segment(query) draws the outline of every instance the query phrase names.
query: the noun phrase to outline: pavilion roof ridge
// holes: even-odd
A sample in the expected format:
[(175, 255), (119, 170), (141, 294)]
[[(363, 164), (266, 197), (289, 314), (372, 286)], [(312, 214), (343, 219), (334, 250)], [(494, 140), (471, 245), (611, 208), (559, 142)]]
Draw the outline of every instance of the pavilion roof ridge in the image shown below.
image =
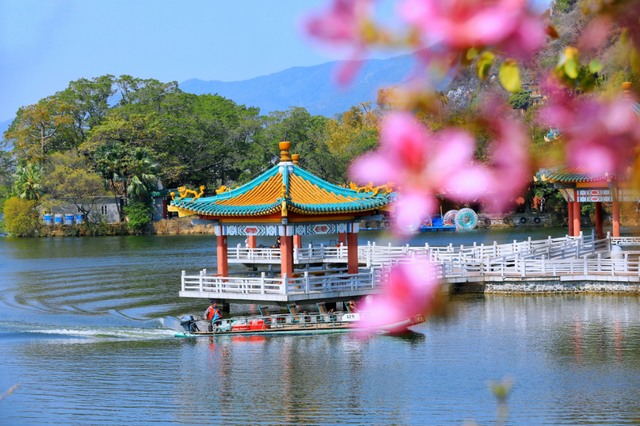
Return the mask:
[(553, 183), (557, 182), (566, 183), (588, 182), (609, 181), (624, 181), (628, 180), (628, 176), (622, 176), (618, 174), (607, 171), (599, 172), (593, 172), (584, 166), (573, 166), (559, 165), (556, 166), (539, 169), (535, 175), (533, 180), (539, 180), (543, 182)]
[(171, 203), (172, 211), (178, 211), (181, 215), (198, 214), (209, 216), (261, 216), (279, 213), (286, 217), (289, 209), (299, 214), (310, 214), (359, 213), (383, 207), (390, 203), (393, 194), (384, 192), (356, 190), (339, 186), (328, 182), (301, 168), (293, 162), (282, 161), (276, 165), (241, 187), (231, 190), (227, 190), (210, 197), (175, 199)]

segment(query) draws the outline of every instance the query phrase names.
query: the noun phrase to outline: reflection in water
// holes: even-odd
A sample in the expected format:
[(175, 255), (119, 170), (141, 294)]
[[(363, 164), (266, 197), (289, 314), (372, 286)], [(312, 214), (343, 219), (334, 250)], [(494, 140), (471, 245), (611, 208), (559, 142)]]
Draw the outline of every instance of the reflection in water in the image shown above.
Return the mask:
[[(489, 381), (511, 376), (516, 381), (509, 403), (512, 424), (533, 425), (640, 424), (640, 315), (638, 296), (508, 296), (500, 295), (455, 297), (451, 304), (453, 314), (447, 318), (435, 318), (402, 336), (372, 336), (334, 335), (175, 339), (165, 326), (173, 322), (169, 316), (190, 312), (200, 315), (205, 309), (201, 301), (176, 298), (178, 271), (214, 266), (215, 238), (207, 236), (123, 238), (0, 240), (0, 389), (22, 382), (22, 389), (0, 405), (0, 423), (11, 425), (179, 424), (192, 425), (231, 424), (427, 424), (460, 425), (467, 417), (488, 425), (495, 418), (495, 401), (485, 387)], [(432, 238), (468, 238), (474, 234)]]

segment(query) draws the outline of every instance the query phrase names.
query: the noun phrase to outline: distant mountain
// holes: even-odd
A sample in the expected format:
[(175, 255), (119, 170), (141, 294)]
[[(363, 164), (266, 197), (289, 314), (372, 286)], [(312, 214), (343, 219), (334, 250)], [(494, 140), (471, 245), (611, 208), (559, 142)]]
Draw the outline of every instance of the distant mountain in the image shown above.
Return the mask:
[(339, 90), (332, 80), (336, 69), (337, 61), (309, 67), (293, 67), (277, 73), (236, 82), (206, 81), (191, 78), (178, 86), (185, 92), (196, 94), (218, 94), (232, 100), (238, 104), (259, 107), (263, 115), (269, 112), (286, 110), (291, 106), (303, 106), (313, 115), (322, 115), (331, 117), (338, 113), (343, 112), (363, 101), (375, 100), (378, 88), (391, 86), (407, 81), (415, 66), (415, 59), (413, 55), (404, 55), (382, 60), (369, 60), (358, 73), (350, 88)]
[[(1, 142), (2, 141), (4, 132), (8, 129), (11, 124), (13, 120), (14, 119), (12, 119), (2, 122), (0, 122), (0, 145), (2, 145)], [(9, 151), (12, 149), (12, 145), (7, 147), (1, 148), (0, 149), (4, 149), (5, 151)]]
[(2, 122), (0, 122), (0, 138), (1, 140), (2, 136), (7, 129), (8, 131), (8, 129), (11, 124), (13, 120), (14, 119), (12, 119)]

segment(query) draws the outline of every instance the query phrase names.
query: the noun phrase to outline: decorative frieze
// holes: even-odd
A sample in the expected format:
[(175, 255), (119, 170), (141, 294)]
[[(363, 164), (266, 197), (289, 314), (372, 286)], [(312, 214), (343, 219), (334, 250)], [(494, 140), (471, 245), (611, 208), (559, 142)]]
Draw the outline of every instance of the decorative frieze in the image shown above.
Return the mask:
[(222, 231), (222, 235), (235, 236), (279, 236), (290, 235), (317, 235), (343, 233), (352, 232), (356, 233), (360, 230), (358, 224), (346, 223), (322, 223), (320, 224), (299, 224), (283, 226), (284, 225), (225, 225), (216, 227), (216, 234)]
[(590, 188), (588, 189), (577, 189), (577, 202), (613, 202), (612, 190), (608, 188)]
[(618, 189), (618, 193), (619, 201), (626, 202), (634, 202), (634, 203), (640, 200), (640, 192), (634, 189)]

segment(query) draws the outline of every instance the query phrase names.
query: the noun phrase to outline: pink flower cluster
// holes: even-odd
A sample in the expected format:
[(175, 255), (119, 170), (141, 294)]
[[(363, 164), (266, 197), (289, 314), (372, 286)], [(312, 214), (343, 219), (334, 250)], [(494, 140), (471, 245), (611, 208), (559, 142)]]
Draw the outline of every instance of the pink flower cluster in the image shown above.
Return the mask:
[(404, 0), (399, 7), (399, 13), (407, 22), (420, 30), (423, 45), (441, 44), (453, 51), (465, 51), (471, 48), (491, 47), (514, 57), (527, 58), (542, 46), (545, 34), (543, 24), (540, 18), (533, 16), (528, 7), (528, 0)]
[(388, 116), (383, 123), (379, 150), (355, 161), (351, 169), (352, 177), (361, 182), (371, 182), (375, 185), (394, 183), (402, 192), (394, 204), (395, 229), (402, 233), (414, 232), (426, 217), (437, 211), (436, 193), (461, 202), (470, 202), (477, 198), (489, 195), (495, 208), (502, 209), (515, 194), (526, 186), (528, 174), (527, 140), (521, 128), (514, 122), (502, 121), (495, 123), (499, 139), (495, 146), (493, 168), (473, 162), (475, 143), (473, 135), (464, 130), (447, 129), (432, 135), (412, 116), (406, 113), (396, 113)]
[(306, 31), (309, 36), (318, 39), (331, 46), (340, 47), (348, 47), (352, 49), (351, 56), (352, 60), (340, 63), (335, 76), (336, 83), (344, 85), (350, 82), (362, 64), (361, 58), (366, 50), (365, 33), (364, 27), (370, 16), (372, 0), (334, 0), (332, 7), (306, 21)]
[[(419, 46), (411, 45), (412, 48), (420, 52), (419, 57), (426, 59), (437, 57), (444, 58), (450, 53), (458, 54), (466, 52), (469, 48), (489, 48), (515, 58), (527, 59), (542, 46), (545, 35), (543, 21), (531, 13), (528, 0), (404, 0), (399, 4), (398, 14), (410, 26), (416, 29), (420, 35)], [(360, 65), (368, 44), (374, 43), (376, 30), (370, 22), (373, 0), (333, 0), (332, 6), (307, 20), (305, 24), (306, 33), (311, 37), (331, 46), (351, 48), (351, 60), (341, 64), (337, 76), (338, 83), (344, 84), (350, 81)], [(449, 65), (453, 66), (458, 61), (454, 61)]]
[(361, 306), (361, 310), (367, 312), (363, 317), (363, 326), (368, 329), (374, 329), (378, 327), (395, 323), (416, 315), (428, 313), (437, 294), (439, 284), (435, 270), (429, 262), (422, 260), (412, 260), (411, 262), (397, 265), (389, 269), (385, 272), (388, 276), (381, 294), (375, 295)]
[(544, 109), (541, 113), (542, 119), (552, 127), (558, 127), (566, 141), (565, 146), (565, 155), (569, 165), (582, 167), (592, 174), (600, 174), (607, 173), (622, 176), (626, 174), (640, 142), (640, 122), (637, 115), (637, 105), (633, 99), (620, 97), (610, 101), (600, 101), (593, 99), (570, 100), (566, 98), (555, 97), (561, 101)]

